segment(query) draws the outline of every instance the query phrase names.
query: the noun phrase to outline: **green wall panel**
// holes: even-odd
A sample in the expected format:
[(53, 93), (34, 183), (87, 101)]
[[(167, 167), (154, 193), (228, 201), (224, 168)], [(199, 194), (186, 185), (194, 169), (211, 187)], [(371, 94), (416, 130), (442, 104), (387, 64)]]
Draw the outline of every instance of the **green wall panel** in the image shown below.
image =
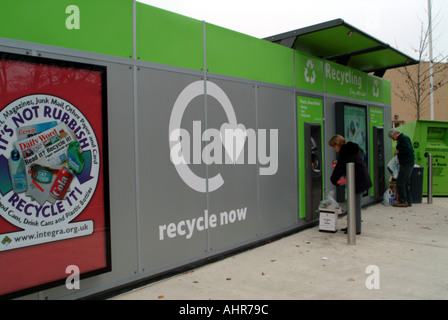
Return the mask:
[[(116, 56), (129, 58), (133, 53), (132, 26), (133, 12), (132, 8), (133, 0), (45, 0), (0, 0), (0, 7), (1, 16), (0, 23), (0, 37), (25, 41)], [(72, 10), (72, 4), (77, 7), (76, 11)]]
[(206, 38), (207, 68), (209, 72), (264, 82), (288, 86), (294, 86), (293, 77), (293, 50), (291, 49), (230, 30), (210, 24), (206, 24)]
[(157, 8), (140, 3), (137, 3), (137, 57), (141, 60), (162, 64), (197, 70), (202, 70), (203, 66), (203, 23), (200, 21)]

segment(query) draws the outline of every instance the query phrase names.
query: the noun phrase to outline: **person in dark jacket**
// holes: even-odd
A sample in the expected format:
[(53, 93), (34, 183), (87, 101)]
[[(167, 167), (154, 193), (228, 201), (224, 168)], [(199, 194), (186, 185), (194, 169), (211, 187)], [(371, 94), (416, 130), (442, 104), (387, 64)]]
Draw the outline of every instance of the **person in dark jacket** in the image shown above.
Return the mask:
[[(346, 164), (352, 162), (355, 164), (355, 196), (356, 218), (356, 233), (361, 234), (361, 205), (362, 193), (372, 187), (372, 183), (362, 158), (362, 151), (357, 143), (349, 142), (345, 143), (345, 138), (337, 133), (329, 140), (328, 144), (339, 154), (336, 166), (335, 167), (330, 179), (333, 185), (337, 185), (338, 181), (342, 175), (346, 175)], [(347, 230), (342, 229), (347, 233)]]
[(410, 181), (412, 172), (415, 164), (415, 160), (414, 149), (410, 138), (404, 134), (395, 129), (390, 129), (388, 135), (391, 139), (397, 142), (395, 153), (397, 156), (400, 167), (398, 175), (396, 182), (398, 197), (398, 202), (392, 205), (398, 207), (405, 207), (412, 206), (412, 197), (410, 185)]

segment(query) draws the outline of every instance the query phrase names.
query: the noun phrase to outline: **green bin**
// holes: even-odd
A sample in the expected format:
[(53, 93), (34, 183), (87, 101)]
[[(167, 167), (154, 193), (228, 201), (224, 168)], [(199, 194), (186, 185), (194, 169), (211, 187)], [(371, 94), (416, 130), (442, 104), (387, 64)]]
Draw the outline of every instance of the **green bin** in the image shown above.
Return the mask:
[(433, 154), (433, 196), (448, 196), (448, 121), (417, 120), (399, 127), (396, 129), (410, 137), (413, 143), (415, 154), (415, 163), (423, 168), (425, 173), (422, 178), (422, 194), (427, 196), (427, 183), (428, 179), (427, 175), (428, 161), (427, 154)]

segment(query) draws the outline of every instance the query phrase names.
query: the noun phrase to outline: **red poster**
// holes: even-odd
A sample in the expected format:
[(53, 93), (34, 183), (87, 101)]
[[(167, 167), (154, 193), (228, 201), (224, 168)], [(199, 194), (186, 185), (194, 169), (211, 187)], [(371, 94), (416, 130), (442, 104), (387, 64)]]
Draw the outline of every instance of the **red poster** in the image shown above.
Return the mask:
[(5, 298), (18, 296), (65, 283), (67, 278), (79, 270), (81, 278), (110, 271), (109, 198), (108, 185), (106, 67), (97, 66), (5, 53), (0, 52), (0, 297)]

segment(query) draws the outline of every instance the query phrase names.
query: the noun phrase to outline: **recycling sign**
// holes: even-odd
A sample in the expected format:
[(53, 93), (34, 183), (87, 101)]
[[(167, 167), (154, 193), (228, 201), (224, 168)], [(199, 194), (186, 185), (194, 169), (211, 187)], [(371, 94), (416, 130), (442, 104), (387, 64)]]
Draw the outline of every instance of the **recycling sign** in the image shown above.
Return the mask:
[(382, 78), (362, 72), (356, 69), (329, 61), (324, 61), (314, 56), (302, 52), (294, 51), (295, 79), (295, 87), (297, 88), (324, 93), (324, 81), (326, 93), (380, 103), (384, 103), (384, 90), (385, 82)]
[(374, 82), (372, 92), (373, 96), (377, 98), (379, 97), (379, 83), (378, 79), (375, 79)]
[(298, 88), (320, 92), (323, 92), (323, 62), (322, 60), (307, 54), (295, 51), (295, 62), (296, 76), (295, 80), (297, 89)]
[(367, 75), (368, 81), (368, 101), (383, 103), (383, 79), (369, 74)]
[(309, 59), (306, 64), (304, 74), (306, 82), (313, 84), (315, 84), (314, 83), (316, 79), (316, 73), (314, 69), (314, 65), (312, 60), (310, 59)]

